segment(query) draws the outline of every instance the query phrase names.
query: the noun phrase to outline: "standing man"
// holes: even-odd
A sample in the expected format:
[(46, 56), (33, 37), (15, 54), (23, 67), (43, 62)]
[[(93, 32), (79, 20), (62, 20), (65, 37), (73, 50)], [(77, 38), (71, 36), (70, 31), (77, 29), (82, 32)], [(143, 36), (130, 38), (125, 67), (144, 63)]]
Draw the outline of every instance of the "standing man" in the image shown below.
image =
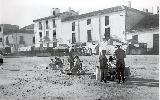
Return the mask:
[(100, 64), (101, 78), (101, 83), (103, 80), (106, 84), (107, 80), (107, 76), (108, 68), (108, 63), (107, 65), (108, 60), (105, 55), (106, 54), (106, 50), (102, 50), (102, 55), (100, 55), (99, 60)]
[(115, 50), (114, 55), (116, 58), (116, 68), (117, 74), (118, 82), (119, 84), (122, 78), (122, 80), (123, 84), (125, 82), (124, 73), (125, 67), (125, 63), (124, 58), (126, 58), (125, 51), (119, 47), (121, 46), (119, 45), (117, 45), (117, 48), (119, 49)]

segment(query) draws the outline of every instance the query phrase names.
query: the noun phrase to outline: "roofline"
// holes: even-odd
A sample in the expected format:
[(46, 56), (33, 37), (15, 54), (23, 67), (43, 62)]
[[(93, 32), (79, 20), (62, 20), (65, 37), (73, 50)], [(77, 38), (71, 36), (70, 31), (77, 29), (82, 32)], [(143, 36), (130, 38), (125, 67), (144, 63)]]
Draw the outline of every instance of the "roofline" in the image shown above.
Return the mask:
[[(67, 18), (72, 18), (70, 17), (74, 18), (69, 20), (63, 20), (66, 18), (62, 19), (62, 23), (63, 22), (74, 20), (86, 18), (89, 16), (83, 17), (82, 16), (88, 15), (86, 14), (91, 14), (96, 12), (98, 14), (94, 15), (90, 15), (89, 17), (100, 15), (106, 14), (110, 13), (117, 12), (125, 10), (128, 10), (141, 13), (142, 14), (148, 15), (153, 14), (148, 12), (149, 13), (147, 13), (143, 11), (142, 11), (132, 8), (127, 7), (127, 6), (122, 5), (120, 6), (111, 7), (106, 9), (96, 11), (90, 12), (84, 14), (72, 16), (66, 17)], [(59, 15), (55, 16), (50, 16), (38, 19), (32, 21), (35, 22), (45, 20), (53, 18), (57, 18), (60, 17), (61, 13)], [(111, 11), (113, 10), (109, 11), (109, 9), (115, 8), (118, 7), (116, 8), (120, 7), (122, 8), (115, 10), (117, 11)], [(106, 11), (104, 10), (108, 10), (108, 12), (99, 12), (102, 11)]]
[(60, 16), (47, 16), (49, 17), (40, 18), (32, 21), (35, 22), (40, 21), (53, 18), (58, 18)]
[[(75, 16), (70, 16), (67, 18), (72, 17), (73, 17), (73, 19), (67, 20), (62, 20), (62, 22), (64, 22), (76, 20), (80, 19), (87, 18), (88, 16), (82, 18), (81, 17), (81, 16), (86, 15), (90, 13), (98, 12), (99, 11), (107, 10), (108, 9), (108, 10), (112, 8), (119, 7), (120, 7), (122, 8), (115, 11), (111, 11), (102, 13), (100, 12), (99, 14), (95, 15), (93, 15), (89, 16), (90, 17), (100, 15), (107, 14), (115, 12), (117, 12), (127, 10), (125, 11), (129, 10), (127, 11), (132, 11), (140, 13), (146, 15), (151, 15), (152, 13), (147, 12), (149, 13), (142, 11), (132, 8), (127, 7), (127, 6), (122, 5), (120, 6), (111, 7), (109, 8), (105, 9), (91, 12), (79, 15)], [(75, 18), (76, 17), (78, 18)]]
[(137, 9), (128, 7), (123, 5), (121, 6), (126, 10), (128, 10), (141, 13), (142, 14), (148, 15), (152, 15), (153, 13), (141, 11)]

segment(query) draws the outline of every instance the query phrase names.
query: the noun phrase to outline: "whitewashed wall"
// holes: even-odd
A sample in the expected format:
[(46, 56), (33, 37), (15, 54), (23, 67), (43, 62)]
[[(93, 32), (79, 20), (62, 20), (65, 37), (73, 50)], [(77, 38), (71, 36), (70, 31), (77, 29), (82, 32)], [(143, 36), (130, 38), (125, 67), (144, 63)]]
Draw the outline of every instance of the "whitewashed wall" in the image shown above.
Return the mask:
[[(47, 20), (43, 20), (39, 22), (41, 22), (42, 22), (42, 30), (39, 30), (39, 24), (38, 20), (36, 23), (35, 21), (34, 27), (35, 25), (34, 29), (35, 39), (35, 47), (40, 47), (40, 41), (39, 43), (40, 39), (39, 32), (42, 32), (42, 40), (44, 41), (43, 37), (46, 36), (46, 31), (49, 31), (49, 40), (50, 38), (49, 46), (52, 47), (53, 47), (53, 30), (56, 30), (56, 35), (58, 36), (56, 36), (58, 40), (60, 38), (60, 34), (62, 29), (61, 28), (61, 20), (59, 19), (55, 19), (55, 22), (56, 26), (57, 27), (53, 28), (53, 21), (52, 20), (54, 19), (48, 19), (48, 21), (49, 28), (47, 30), (46, 27), (46, 22)], [(43, 47), (47, 47), (47, 42), (44, 42), (43, 45)]]
[[(56, 30), (58, 42), (58, 44), (67, 44), (69, 45), (72, 41), (72, 33), (75, 33), (76, 35), (76, 42), (87, 42), (87, 30), (91, 30), (92, 38), (93, 41), (98, 41), (102, 40), (103, 37), (104, 39), (105, 28), (111, 27), (110, 28), (110, 34), (112, 38), (118, 39), (122, 41), (125, 41), (125, 37), (126, 33), (125, 26), (128, 30), (129, 29), (139, 22), (140, 20), (144, 18), (144, 15), (138, 12), (129, 11), (128, 10), (126, 14), (126, 11), (117, 11), (119, 12), (114, 12), (107, 14), (94, 16), (80, 19), (62, 22), (61, 21), (60, 19), (56, 19), (56, 26), (57, 24)], [(37, 21), (35, 24), (35, 35), (36, 45), (34, 46), (38, 47), (40, 46), (39, 39), (39, 32), (41, 31), (42, 33), (42, 37), (44, 37), (46, 35), (45, 20), (42, 21), (43, 29), (43, 31), (39, 30), (38, 23)], [(52, 19), (49, 20), (49, 28), (48, 30), (50, 35), (49, 36), (52, 41), (53, 37), (53, 24)], [(109, 16), (109, 25), (107, 26), (105, 26), (105, 16)], [(72, 22), (75, 22), (75, 31), (72, 31)], [(91, 17), (91, 24), (89, 25), (87, 25), (87, 19), (90, 19)], [(53, 43), (50, 43), (50, 47), (53, 47)], [(99, 33), (99, 26), (101, 26), (100, 32), (102, 33)], [(47, 45), (45, 44), (42, 46), (46, 47)], [(78, 24), (79, 26), (79, 32), (78, 29)], [(100, 23), (101, 25), (98, 24)]]
[(159, 34), (159, 30), (158, 29), (151, 31), (144, 30), (143, 32), (141, 32), (139, 31), (135, 33), (130, 34), (132, 33), (128, 34), (127, 38), (128, 36), (128, 39), (132, 39), (132, 36), (137, 35), (138, 35), (138, 43), (147, 43), (147, 48), (153, 48), (153, 34)]
[[(124, 11), (120, 11), (120, 12), (113, 13), (99, 16), (88, 17), (86, 18), (75, 20), (70, 21), (62, 22), (62, 32), (61, 36), (64, 40), (65, 41), (71, 41), (72, 37), (72, 32), (73, 34), (72, 27), (72, 22), (76, 22), (75, 25), (76, 41), (78, 42), (79, 38), (78, 40), (78, 23), (79, 21), (80, 34), (79, 32), (80, 36), (80, 42), (87, 42), (87, 30), (91, 30), (92, 38), (93, 41), (98, 41), (100, 40), (100, 36), (102, 38), (104, 38), (105, 28), (110, 27), (110, 32), (111, 36), (115, 37), (121, 40), (124, 40), (125, 36), (124, 34), (125, 28), (125, 16), (120, 16), (123, 15), (124, 15), (125, 12)], [(109, 16), (109, 25), (107, 26), (105, 26), (105, 16)], [(87, 19), (91, 19), (91, 24), (87, 25)], [(101, 26), (101, 32), (99, 35), (99, 26)], [(99, 17), (101, 19), (99, 20)], [(102, 22), (98, 22), (100, 21), (101, 21)], [(100, 23), (101, 25), (98, 24)], [(101, 33), (101, 36), (100, 35)]]
[(159, 34), (159, 32), (157, 29), (156, 31), (152, 31), (140, 32), (138, 35), (138, 42), (141, 43), (147, 43), (147, 48), (153, 48), (153, 34)]

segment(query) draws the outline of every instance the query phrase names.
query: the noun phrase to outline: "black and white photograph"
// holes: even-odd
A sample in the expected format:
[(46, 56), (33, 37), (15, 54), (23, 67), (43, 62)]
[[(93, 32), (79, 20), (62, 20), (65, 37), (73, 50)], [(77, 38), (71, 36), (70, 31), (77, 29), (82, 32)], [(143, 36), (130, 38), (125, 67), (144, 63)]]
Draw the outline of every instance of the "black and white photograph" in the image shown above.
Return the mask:
[(0, 100), (159, 100), (159, 12), (160, 0), (0, 0)]

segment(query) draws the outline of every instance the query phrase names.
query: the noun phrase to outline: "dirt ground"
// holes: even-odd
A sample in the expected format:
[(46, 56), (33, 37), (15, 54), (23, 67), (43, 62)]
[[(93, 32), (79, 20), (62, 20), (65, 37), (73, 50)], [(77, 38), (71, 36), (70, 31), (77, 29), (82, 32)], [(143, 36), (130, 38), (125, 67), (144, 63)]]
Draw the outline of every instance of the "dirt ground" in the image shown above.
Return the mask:
[[(86, 74), (78, 76), (62, 74), (59, 70), (48, 70), (44, 69), (48, 66), (51, 57), (34, 57), (12, 58), (5, 58), (5, 62), (0, 68), (0, 100), (159, 100), (159, 56), (153, 56), (149, 55), (145, 56), (141, 55), (134, 55), (130, 56), (127, 56), (126, 61), (126, 66), (130, 66), (131, 71), (131, 75), (129, 79), (123, 84), (118, 84), (114, 81), (108, 81), (108, 83), (104, 83), (100, 82), (95, 79), (95, 70), (96, 72), (95, 66), (99, 65), (98, 60), (98, 56), (93, 56), (79, 57), (83, 62), (83, 68)], [(61, 57), (64, 61), (65, 64), (64, 69), (70, 68), (67, 62), (67, 57)]]

